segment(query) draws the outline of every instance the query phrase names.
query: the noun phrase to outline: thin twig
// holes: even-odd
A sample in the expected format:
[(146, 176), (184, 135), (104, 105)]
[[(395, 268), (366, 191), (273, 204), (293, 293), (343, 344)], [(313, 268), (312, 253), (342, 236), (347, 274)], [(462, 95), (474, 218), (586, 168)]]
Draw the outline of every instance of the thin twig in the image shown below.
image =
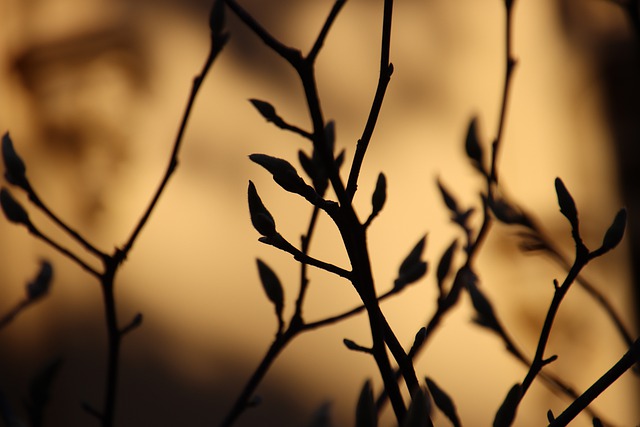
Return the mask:
[(281, 235), (277, 234), (276, 236), (264, 237), (259, 238), (259, 242), (273, 246), (290, 254), (293, 255), (294, 259), (334, 274), (347, 279), (351, 280), (352, 276), (352, 272), (344, 269), (333, 264), (322, 261), (312, 257), (302, 252), (285, 239)]
[(362, 136), (358, 141), (347, 183), (347, 193), (349, 200), (353, 200), (357, 187), (357, 183), (366, 152), (373, 134), (391, 76), (393, 72), (393, 67), (389, 60), (390, 56), (391, 30), (393, 4), (393, 0), (385, 0), (384, 7), (381, 49), (379, 79), (374, 98), (367, 121)]
[(22, 311), (31, 304), (32, 300), (28, 298), (24, 298), (24, 299), (20, 301), (8, 312), (0, 318), (0, 330), (7, 326), (8, 324), (12, 322), (15, 317)]
[(82, 236), (74, 229), (58, 217), (55, 213), (50, 210), (46, 204), (42, 201), (33, 188), (30, 185), (27, 189), (29, 200), (33, 203), (47, 215), (51, 219), (84, 247), (88, 251), (102, 260), (109, 256), (98, 249)]
[(315, 42), (312, 48), (307, 56), (307, 61), (314, 62), (318, 54), (322, 47), (330, 29), (340, 11), (346, 2), (346, 0), (336, 0)]
[(123, 261), (127, 256), (138, 236), (147, 222), (167, 184), (178, 164), (178, 157), (186, 127), (196, 98), (203, 81), (217, 56), (228, 41), (228, 35), (224, 32), (220, 37), (212, 40), (210, 51), (202, 70), (194, 79), (191, 91), (173, 147), (169, 162), (162, 180), (146, 210), (124, 246), (115, 254), (119, 262)]
[(68, 249), (62, 246), (53, 240), (43, 233), (32, 224), (28, 228), (30, 233), (37, 238), (39, 238), (59, 252), (76, 263), (83, 269), (92, 275), (97, 278), (101, 278), (101, 273), (100, 273)]
[(561, 303), (570, 287), (577, 277), (580, 271), (585, 267), (589, 260), (587, 249), (576, 241), (577, 245), (576, 252), (576, 258), (573, 265), (562, 284), (555, 288), (554, 296), (547, 312), (534, 357), (529, 370), (522, 383), (521, 388), (522, 397), (524, 395), (541, 369), (550, 361), (544, 358), (544, 354), (555, 318)]
[(640, 361), (640, 339), (637, 339), (619, 361), (612, 367), (557, 417), (549, 425), (549, 427), (562, 427), (567, 425), (594, 400), (604, 391), (616, 381), (628, 370)]
[[(616, 311), (611, 303), (600, 290), (587, 279), (583, 275), (579, 275), (576, 279), (577, 284), (587, 292), (603, 309), (610, 318), (627, 346), (631, 346), (634, 341), (630, 333), (624, 324), (621, 317)], [(565, 256), (555, 247), (549, 238), (540, 232), (538, 232), (537, 236), (545, 246), (543, 250), (546, 253), (564, 269), (569, 270), (570, 266), (569, 262)]]

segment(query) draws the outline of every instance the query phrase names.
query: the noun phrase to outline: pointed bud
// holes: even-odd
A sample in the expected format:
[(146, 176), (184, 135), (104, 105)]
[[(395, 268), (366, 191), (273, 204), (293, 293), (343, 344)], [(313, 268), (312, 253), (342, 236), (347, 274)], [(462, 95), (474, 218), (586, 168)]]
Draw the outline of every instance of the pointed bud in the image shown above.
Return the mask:
[(337, 157), (335, 159), (336, 168), (339, 170), (344, 162), (345, 154), (346, 150), (344, 149), (342, 150), (341, 150)]
[(224, 28), (225, 24), (225, 9), (224, 0), (215, 0), (210, 13), (209, 20), (209, 24), (211, 32), (214, 37), (219, 36), (222, 32)]
[(2, 142), (2, 153), (5, 169), (5, 179), (10, 183), (26, 190), (29, 185), (26, 176), (26, 167), (23, 161), (14, 149), (13, 143), (8, 132), (3, 135)]
[(442, 256), (438, 265), (437, 270), (437, 283), (442, 295), (443, 289), (444, 279), (448, 276), (454, 253), (457, 249), (458, 241), (454, 240), (451, 245), (447, 248), (445, 252)]
[(284, 302), (284, 292), (280, 281), (276, 274), (269, 266), (259, 259), (257, 259), (257, 264), (262, 285), (270, 301), (274, 304), (277, 316), (281, 320)]
[(477, 132), (477, 117), (474, 117), (471, 121), (469, 125), (465, 143), (465, 148), (467, 156), (471, 159), (473, 166), (480, 171), (484, 176), (488, 175), (484, 167), (483, 155), (483, 151), (482, 147), (479, 142), (479, 138)]
[(254, 99), (249, 100), (252, 104), (258, 111), (268, 122), (272, 122), (276, 124), (281, 123), (282, 119), (278, 115), (274, 107), (269, 103), (265, 101)]
[(3, 211), (6, 217), (9, 221), (17, 224), (21, 224), (25, 225), (29, 227), (31, 224), (28, 213), (26, 211), (13, 197), (10, 192), (5, 188), (0, 189), (0, 203)]
[(331, 119), (325, 126), (324, 132), (325, 134), (325, 140), (328, 145), (329, 149), (329, 152), (333, 154), (334, 149), (335, 145), (335, 122)]
[(495, 427), (508, 427), (512, 425), (514, 419), (521, 399), (522, 393), (521, 384), (515, 384), (509, 391), (504, 401), (498, 410), (495, 417), (493, 425)]
[(401, 425), (401, 427), (426, 427), (433, 424), (430, 421), (430, 406), (428, 394), (425, 389), (421, 387), (413, 393), (411, 402), (404, 420)]
[(345, 338), (344, 340), (343, 338), (343, 343), (349, 350), (361, 352), (369, 354), (372, 354), (372, 350), (369, 348), (364, 347), (349, 339)]
[(299, 149), (298, 154), (298, 159), (300, 164), (308, 177), (314, 180), (317, 174), (315, 166), (312, 160), (306, 153)]
[(382, 209), (385, 203), (386, 199), (386, 178), (384, 174), (380, 173), (377, 180), (376, 185), (374, 192), (372, 196), (372, 211), (371, 216), (373, 217), (377, 215)]
[(298, 174), (296, 170), (290, 163), (285, 160), (263, 154), (250, 154), (249, 159), (260, 165), (272, 174), (273, 180), (281, 186), (285, 190), (292, 193), (298, 194), (309, 200), (314, 200), (317, 194), (313, 188), (306, 184), (302, 178)]
[(399, 269), (398, 277), (394, 282), (394, 288), (401, 288), (420, 279), (427, 272), (428, 264), (421, 259), (426, 242), (426, 236), (425, 234), (406, 257), (403, 261)]
[(560, 211), (569, 221), (574, 229), (577, 229), (578, 223), (578, 214), (576, 206), (574, 201), (572, 197), (564, 184), (560, 178), (555, 178), (555, 185)]
[(552, 423), (555, 419), (555, 417), (551, 409), (550, 408), (547, 412), (547, 419), (549, 423)]
[(455, 214), (459, 214), (458, 204), (454, 198), (444, 186), (439, 179), (437, 183), (446, 206), (451, 212)]
[(356, 409), (356, 427), (377, 427), (378, 423), (377, 411), (370, 382), (368, 379), (361, 390)]
[(427, 377), (426, 379), (427, 387), (433, 398), (434, 403), (451, 422), (455, 426), (461, 426), (455, 404), (449, 395), (443, 390), (431, 379)]
[(416, 351), (422, 346), (427, 336), (427, 332), (426, 327), (422, 327), (416, 334), (414, 338), (414, 342), (412, 345), (410, 353), (414, 353)]
[(605, 252), (609, 251), (617, 246), (623, 238), (626, 226), (627, 214), (626, 209), (621, 209), (616, 215), (612, 224), (608, 229), (605, 234), (601, 248)]
[(252, 181), (249, 181), (248, 192), (248, 201), (251, 221), (255, 229), (262, 235), (266, 237), (277, 235), (275, 222), (272, 216), (262, 202)]
[(43, 260), (41, 263), (40, 269), (37, 276), (31, 282), (27, 283), (26, 288), (27, 297), (31, 300), (34, 301), (46, 295), (49, 291), (53, 275), (53, 268), (49, 261)]

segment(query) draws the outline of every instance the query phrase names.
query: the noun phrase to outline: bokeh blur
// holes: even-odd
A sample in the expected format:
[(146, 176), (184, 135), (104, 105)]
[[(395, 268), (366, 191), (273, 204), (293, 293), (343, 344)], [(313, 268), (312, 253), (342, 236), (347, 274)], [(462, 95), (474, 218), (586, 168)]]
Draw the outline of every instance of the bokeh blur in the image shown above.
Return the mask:
[[(140, 311), (146, 320), (124, 341), (117, 421), (119, 426), (216, 425), (268, 347), (277, 327), (272, 307), (260, 286), (254, 258), (266, 260), (282, 278), (290, 314), (298, 286), (298, 268), (292, 258), (258, 242), (246, 208), (247, 181), (253, 180), (283, 234), (296, 243), (312, 212), (305, 202), (281, 189), (246, 156), (258, 152), (294, 160), (298, 149), (310, 150), (306, 142), (263, 121), (247, 99), (269, 100), (290, 123), (309, 127), (303, 95), (294, 72), (229, 13), (230, 42), (205, 81), (186, 135), (178, 169), (117, 280), (118, 313), (123, 323)], [(124, 242), (144, 210), (164, 171), (192, 81), (208, 52), (208, 0), (2, 0), (0, 8), (0, 132), (9, 130), (35, 188), (60, 216), (106, 252)], [(637, 243), (639, 132), (638, 44), (621, 8), (604, 0), (517, 0), (513, 46), (518, 62), (511, 91), (504, 144), (499, 161), (503, 190), (538, 218), (566, 255), (573, 255), (568, 225), (558, 210), (552, 181), (560, 175), (577, 202), (586, 242), (594, 249), (620, 206), (629, 206), (631, 231), (619, 249), (590, 265), (584, 274), (602, 290), (635, 336), (638, 302), (631, 265)], [(486, 148), (496, 132), (504, 72), (504, 12), (501, 0), (407, 0), (396, 4), (391, 55), (395, 70), (362, 174), (356, 202), (364, 218), (378, 173), (384, 170), (388, 181), (388, 204), (371, 228), (369, 241), (379, 290), (389, 289), (404, 256), (423, 234), (428, 233), (427, 255), (433, 272), (440, 255), (459, 231), (451, 224), (435, 184), (438, 176), (462, 203), (477, 206), (483, 183), (464, 156), (463, 143), (469, 118), (477, 114)], [(0, 389), (20, 414), (31, 377), (54, 358), (64, 362), (54, 384), (45, 426), (89, 426), (96, 422), (79, 408), (82, 401), (100, 407), (103, 390), (106, 340), (100, 288), (93, 278), (15, 225), (0, 220), (0, 314), (23, 297), (23, 284), (35, 274), (40, 257), (53, 260), (56, 275), (51, 294), (0, 332)], [(370, 339), (364, 315), (299, 337), (278, 359), (259, 390), (263, 404), (245, 413), (238, 426), (308, 426), (313, 413), (328, 401), (335, 426), (351, 425), (358, 392), (367, 377), (379, 391), (381, 384), (372, 359), (344, 349), (343, 337), (366, 345)], [(488, 425), (509, 388), (525, 376), (526, 369), (506, 353), (497, 337), (471, 323), (471, 304), (465, 296), (456, 310), (449, 315), (417, 364), (418, 375), (429, 375), (454, 397), (464, 425)], [(318, 60), (318, 84), (326, 117), (336, 121), (337, 143), (350, 160), (367, 116), (377, 79), (382, 0), (350, 0), (341, 13)], [(553, 291), (552, 281), (565, 273), (547, 257), (522, 254), (514, 228), (496, 225), (477, 263), (483, 289), (517, 342), (531, 356)], [(600, 306), (576, 286), (563, 305), (547, 353), (560, 356), (549, 368), (580, 390), (586, 389), (627, 350)], [(242, 1), (243, 5), (281, 41), (308, 51), (333, 3), (328, 0)], [(382, 305), (402, 342), (408, 343), (434, 310), (437, 293), (433, 274)], [(344, 282), (313, 270), (304, 316), (312, 321), (358, 305), (355, 292)], [(629, 373), (594, 402), (594, 408), (617, 426), (638, 425), (638, 380)], [(520, 410), (517, 426), (543, 425), (548, 408), (559, 414), (569, 402), (536, 382)], [(337, 234), (325, 217), (311, 248), (315, 257), (348, 266)], [(86, 255), (37, 211), (29, 209), (37, 225), (81, 255)], [(574, 425), (592, 425), (584, 415)]]

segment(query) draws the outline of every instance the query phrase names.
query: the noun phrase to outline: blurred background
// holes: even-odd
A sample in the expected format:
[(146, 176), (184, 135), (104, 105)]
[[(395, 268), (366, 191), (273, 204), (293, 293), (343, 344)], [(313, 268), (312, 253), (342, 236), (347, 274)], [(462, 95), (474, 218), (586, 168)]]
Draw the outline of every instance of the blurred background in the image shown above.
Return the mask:
[[(142, 312), (145, 324), (125, 339), (117, 414), (118, 426), (217, 425), (270, 344), (278, 324), (258, 279), (254, 258), (261, 257), (279, 274), (286, 291), (285, 313), (291, 313), (297, 290), (298, 267), (290, 257), (258, 243), (246, 207), (247, 181), (253, 180), (284, 236), (297, 243), (312, 210), (303, 200), (283, 191), (246, 156), (256, 151), (294, 160), (298, 149), (309, 151), (308, 143), (263, 121), (247, 99), (269, 100), (288, 122), (309, 128), (302, 91), (293, 71), (228, 13), (231, 40), (204, 83), (187, 131), (178, 169), (116, 282), (121, 323)], [(2, 0), (0, 8), (0, 132), (9, 130), (35, 188), (60, 216), (106, 252), (126, 241), (164, 172), (191, 84), (208, 51), (208, 0)], [(517, 59), (499, 168), (504, 191), (537, 217), (565, 254), (573, 256), (568, 224), (559, 213), (552, 180), (560, 175), (576, 200), (587, 245), (595, 249), (620, 206), (629, 207), (630, 229), (620, 248), (589, 266), (585, 273), (620, 312), (634, 337), (637, 333), (638, 282), (632, 267), (638, 254), (639, 87), (638, 46), (631, 27), (619, 7), (604, 0), (517, 1), (515, 13), (514, 48)], [(362, 174), (356, 202), (362, 217), (368, 214), (377, 173), (386, 172), (389, 201), (372, 226), (369, 240), (379, 291), (390, 288), (400, 262), (422, 235), (428, 233), (427, 257), (433, 271), (443, 251), (461, 233), (451, 224), (434, 181), (439, 177), (463, 204), (477, 207), (483, 184), (464, 155), (464, 138), (470, 117), (477, 114), (485, 148), (496, 133), (503, 79), (504, 11), (500, 0), (409, 0), (396, 4), (391, 55), (395, 70)], [(88, 426), (96, 422), (80, 409), (80, 401), (101, 407), (104, 380), (106, 339), (100, 288), (93, 278), (17, 227), (0, 220), (0, 314), (7, 311), (24, 296), (24, 283), (35, 275), (40, 257), (53, 260), (56, 275), (51, 294), (0, 332), (0, 388), (20, 415), (31, 377), (57, 356), (64, 361), (53, 388), (46, 426)], [(344, 349), (343, 337), (365, 345), (371, 340), (365, 315), (298, 337), (277, 361), (258, 391), (263, 403), (240, 418), (239, 426), (306, 426), (319, 408), (327, 404), (335, 426), (351, 425), (358, 393), (367, 377), (379, 392), (381, 385), (373, 359)], [(506, 353), (497, 337), (474, 325), (467, 296), (447, 318), (416, 365), (419, 376), (428, 375), (453, 396), (464, 425), (488, 425), (510, 387), (524, 378), (526, 369)], [(343, 9), (318, 60), (317, 75), (325, 116), (336, 121), (337, 143), (350, 161), (368, 113), (377, 80), (382, 1), (350, 0)], [(496, 225), (476, 265), (482, 287), (517, 343), (531, 356), (553, 291), (552, 280), (566, 274), (546, 257), (522, 254), (514, 228)], [(598, 305), (576, 286), (563, 304), (546, 353), (560, 356), (549, 368), (581, 391), (596, 381), (627, 349)], [(282, 42), (308, 52), (333, 2), (326, 0), (242, 1), (243, 5)], [(409, 344), (434, 311), (437, 292), (433, 273), (382, 306), (402, 342)], [(357, 306), (357, 295), (347, 284), (313, 269), (304, 315), (309, 322)], [(638, 425), (638, 379), (628, 373), (593, 404), (604, 420), (620, 426)], [(548, 408), (558, 414), (569, 404), (536, 382), (521, 407), (516, 425), (543, 425)], [(325, 217), (311, 248), (315, 256), (348, 268), (338, 235)], [(81, 255), (87, 255), (34, 209), (29, 209), (35, 224)], [(574, 425), (592, 425), (584, 415)], [(439, 416), (436, 425), (449, 425)]]

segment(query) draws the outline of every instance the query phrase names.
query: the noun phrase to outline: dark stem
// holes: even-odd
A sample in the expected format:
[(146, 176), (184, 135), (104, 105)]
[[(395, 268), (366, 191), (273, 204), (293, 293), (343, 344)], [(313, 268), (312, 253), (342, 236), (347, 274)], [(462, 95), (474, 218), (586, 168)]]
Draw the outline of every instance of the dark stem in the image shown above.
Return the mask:
[(393, 70), (393, 65), (389, 62), (390, 54), (391, 26), (392, 22), (393, 0), (385, 0), (384, 4), (382, 36), (379, 78), (374, 98), (367, 121), (362, 135), (357, 145), (347, 183), (347, 193), (351, 201), (357, 189), (357, 184), (360, 172), (367, 149), (374, 131), (384, 98)]
[(23, 310), (33, 302), (27, 298), (22, 300), (8, 312), (0, 318), (0, 329), (5, 327)]
[[(576, 278), (577, 284), (585, 290), (603, 309), (611, 319), (623, 340), (627, 346), (631, 346), (634, 341), (623, 322), (621, 316), (617, 313), (612, 305), (602, 292), (597, 289), (591, 282), (581, 275)], [(566, 270), (570, 269), (570, 264), (566, 257), (555, 247), (549, 238), (536, 228), (537, 237), (540, 239), (544, 246), (544, 251), (555, 261)]]
[(314, 62), (319, 52), (322, 47), (330, 29), (340, 11), (346, 2), (346, 0), (336, 0), (312, 48), (307, 56), (307, 58), (310, 62)]
[(637, 339), (619, 361), (611, 368), (579, 397), (563, 412), (550, 423), (548, 427), (562, 427), (567, 425), (594, 400), (605, 390), (609, 387), (628, 370), (633, 367), (635, 363), (640, 362), (640, 339)]
[(29, 227), (29, 232), (34, 236), (42, 240), (48, 244), (63, 255), (72, 260), (82, 268), (93, 276), (100, 279), (102, 276), (99, 272), (85, 262), (72, 252), (51, 239), (40, 231), (35, 226), (31, 225)]
[(45, 205), (34, 190), (29, 185), (28, 191), (30, 200), (60, 227), (78, 242), (89, 252), (93, 254), (102, 260), (106, 259), (108, 255), (98, 249), (90, 243), (75, 230), (63, 221)]
[(164, 175), (150, 203), (126, 243), (121, 250), (117, 252), (115, 257), (118, 262), (122, 262), (127, 256), (138, 236), (148, 221), (150, 216), (158, 202), (161, 195), (178, 164), (178, 157), (183, 138), (194, 103), (203, 81), (217, 56), (221, 51), (228, 40), (227, 34), (222, 34), (219, 39), (213, 39), (211, 45), (211, 49), (201, 72), (194, 78), (192, 88), (173, 147), (170, 159)]
[(102, 427), (110, 427), (114, 425), (115, 410), (119, 367), (119, 359), (121, 339), (121, 333), (118, 326), (114, 289), (114, 282), (115, 274), (118, 264), (112, 260), (106, 267), (106, 271), (101, 280), (107, 330), (108, 347), (107, 373), (103, 408), (102, 415)]
[(297, 332), (291, 328), (282, 335), (277, 335), (255, 371), (248, 381), (229, 412), (220, 425), (220, 427), (228, 427), (233, 425), (240, 415), (244, 412), (247, 407), (248, 403), (271, 366), (281, 352)]
[(582, 269), (588, 262), (589, 258), (585, 248), (578, 245), (576, 259), (562, 285), (555, 288), (554, 296), (548, 309), (533, 360), (529, 370), (522, 383), (522, 397), (526, 392), (541, 369), (545, 366), (546, 362), (544, 358), (544, 354), (555, 318), (564, 297)]

